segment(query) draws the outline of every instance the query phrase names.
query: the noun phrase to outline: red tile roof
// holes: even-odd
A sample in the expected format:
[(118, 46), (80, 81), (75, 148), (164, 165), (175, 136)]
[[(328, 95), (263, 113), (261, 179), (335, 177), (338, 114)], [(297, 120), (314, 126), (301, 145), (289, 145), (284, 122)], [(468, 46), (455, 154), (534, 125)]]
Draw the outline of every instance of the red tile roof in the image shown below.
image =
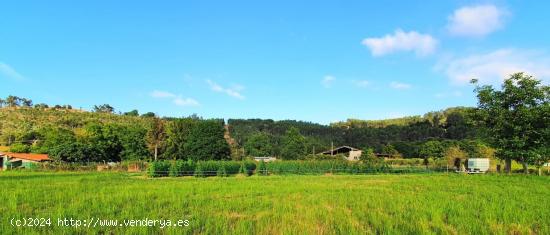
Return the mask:
[(11, 158), (17, 158), (26, 160), (37, 161), (48, 161), (50, 160), (47, 154), (41, 154), (23, 153), (14, 153), (4, 152), (0, 152), (0, 155), (5, 155)]

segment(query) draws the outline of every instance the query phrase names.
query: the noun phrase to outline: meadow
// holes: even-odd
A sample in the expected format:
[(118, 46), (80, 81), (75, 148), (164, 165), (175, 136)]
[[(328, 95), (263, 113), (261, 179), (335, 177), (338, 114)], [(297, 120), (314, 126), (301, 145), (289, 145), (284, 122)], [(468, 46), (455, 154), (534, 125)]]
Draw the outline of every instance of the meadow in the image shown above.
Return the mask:
[[(0, 172), (0, 197), (4, 200), (0, 209), (0, 231), (4, 234), (31, 234), (35, 233), (66, 234), (95, 234), (99, 233), (130, 234), (332, 234), (550, 234), (550, 178), (545, 176), (507, 175), (414, 174), (392, 175), (288, 175), (237, 177), (210, 177), (148, 178), (141, 174), (102, 172)], [(58, 218), (71, 218), (89, 221), (93, 219), (156, 219), (185, 220), (189, 222), (187, 227), (134, 227), (124, 226), (102, 227), (63, 227), (58, 225)], [(13, 227), (11, 219), (34, 218), (51, 218), (51, 226)]]

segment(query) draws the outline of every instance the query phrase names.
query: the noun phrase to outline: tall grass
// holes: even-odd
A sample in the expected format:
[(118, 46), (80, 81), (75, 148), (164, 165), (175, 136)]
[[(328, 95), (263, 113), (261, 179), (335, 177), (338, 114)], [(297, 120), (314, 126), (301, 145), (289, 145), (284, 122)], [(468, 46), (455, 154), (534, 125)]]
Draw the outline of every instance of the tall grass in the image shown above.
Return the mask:
[[(0, 230), (4, 234), (30, 234), (37, 233), (60, 234), (280, 234), (514, 234), (550, 234), (550, 181), (547, 177), (525, 176), (436, 174), (422, 175), (351, 175), (242, 177), (178, 178), (152, 179), (141, 176), (118, 173), (63, 173), (3, 172), (0, 176), (0, 197), (4, 199), (0, 212)], [(48, 227), (14, 227), (9, 224), (9, 219), (24, 217), (74, 218), (79, 219), (94, 218), (117, 219), (189, 219), (189, 227), (148, 228), (144, 227), (101, 227), (82, 228), (52, 226)]]

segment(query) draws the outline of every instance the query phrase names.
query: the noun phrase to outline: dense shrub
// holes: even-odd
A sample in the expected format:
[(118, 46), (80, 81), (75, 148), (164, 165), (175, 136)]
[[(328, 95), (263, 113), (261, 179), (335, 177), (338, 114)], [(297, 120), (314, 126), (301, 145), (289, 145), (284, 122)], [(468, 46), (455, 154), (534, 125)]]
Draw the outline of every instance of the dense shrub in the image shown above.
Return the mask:
[(31, 148), (29, 145), (27, 145), (19, 143), (14, 143), (16, 144), (11, 145), (9, 149), (10, 152), (17, 153), (26, 153), (30, 152)]
[(217, 172), (217, 176), (222, 177), (226, 177), (228, 176), (227, 171), (223, 163), (222, 161), (222, 163), (219, 167)]
[(352, 162), (341, 160), (326, 160), (324, 161), (277, 161), (266, 163), (267, 172), (274, 174), (321, 174), (332, 173), (336, 174), (340, 173), (353, 174), (365, 173), (380, 172), (385, 172), (390, 168), (382, 162), (377, 164), (373, 163)]
[(156, 161), (149, 164), (147, 171), (147, 173), (149, 177), (161, 177), (168, 176), (170, 169), (170, 162), (166, 161)]
[(419, 166), (423, 165), (423, 159), (419, 158), (412, 158), (408, 159), (389, 159), (385, 160), (386, 163), (390, 165), (410, 166)]
[(202, 164), (200, 162), (196, 165), (196, 169), (194, 171), (194, 176), (198, 178), (201, 178), (206, 177), (206, 176), (203, 170)]
[(196, 167), (194, 162), (190, 160), (186, 161), (179, 160), (177, 161), (172, 162), (170, 168), (170, 176), (172, 177), (189, 176), (194, 174), (195, 167)]
[(268, 174), (268, 170), (266, 165), (264, 161), (260, 161), (258, 164), (256, 172), (256, 174), (261, 175), (266, 175)]

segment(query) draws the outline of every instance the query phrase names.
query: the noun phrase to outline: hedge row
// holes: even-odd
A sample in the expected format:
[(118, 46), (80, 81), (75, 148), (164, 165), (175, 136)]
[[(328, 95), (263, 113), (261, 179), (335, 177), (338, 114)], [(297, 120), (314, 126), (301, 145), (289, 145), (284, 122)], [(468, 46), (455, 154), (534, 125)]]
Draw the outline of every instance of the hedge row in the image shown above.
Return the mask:
[(329, 173), (334, 174), (356, 174), (369, 173), (386, 172), (390, 169), (386, 164), (382, 163), (370, 164), (366, 164), (362, 162), (353, 162), (342, 160), (327, 160), (323, 161), (275, 161), (266, 164), (268, 174), (325, 174)]
[(150, 177), (164, 177), (168, 176), (172, 177), (191, 176), (201, 177), (214, 176), (227, 176), (242, 173), (242, 174), (251, 175), (256, 168), (256, 163), (249, 161), (200, 161), (196, 162), (188, 160), (190, 161), (160, 161), (152, 162), (147, 169), (147, 175)]
[(255, 174), (259, 175), (282, 174), (325, 174), (329, 173), (336, 174), (358, 174), (388, 172), (392, 169), (382, 162), (372, 162), (368, 163), (358, 162), (351, 162), (343, 160), (304, 161), (298, 159), (297, 161), (251, 162), (253, 161), (201, 161), (197, 162), (189, 161), (159, 161), (149, 164), (147, 171), (149, 177), (162, 177), (169, 176), (173, 177), (186, 176), (206, 177), (209, 176), (226, 176), (239, 174), (250, 175)]

